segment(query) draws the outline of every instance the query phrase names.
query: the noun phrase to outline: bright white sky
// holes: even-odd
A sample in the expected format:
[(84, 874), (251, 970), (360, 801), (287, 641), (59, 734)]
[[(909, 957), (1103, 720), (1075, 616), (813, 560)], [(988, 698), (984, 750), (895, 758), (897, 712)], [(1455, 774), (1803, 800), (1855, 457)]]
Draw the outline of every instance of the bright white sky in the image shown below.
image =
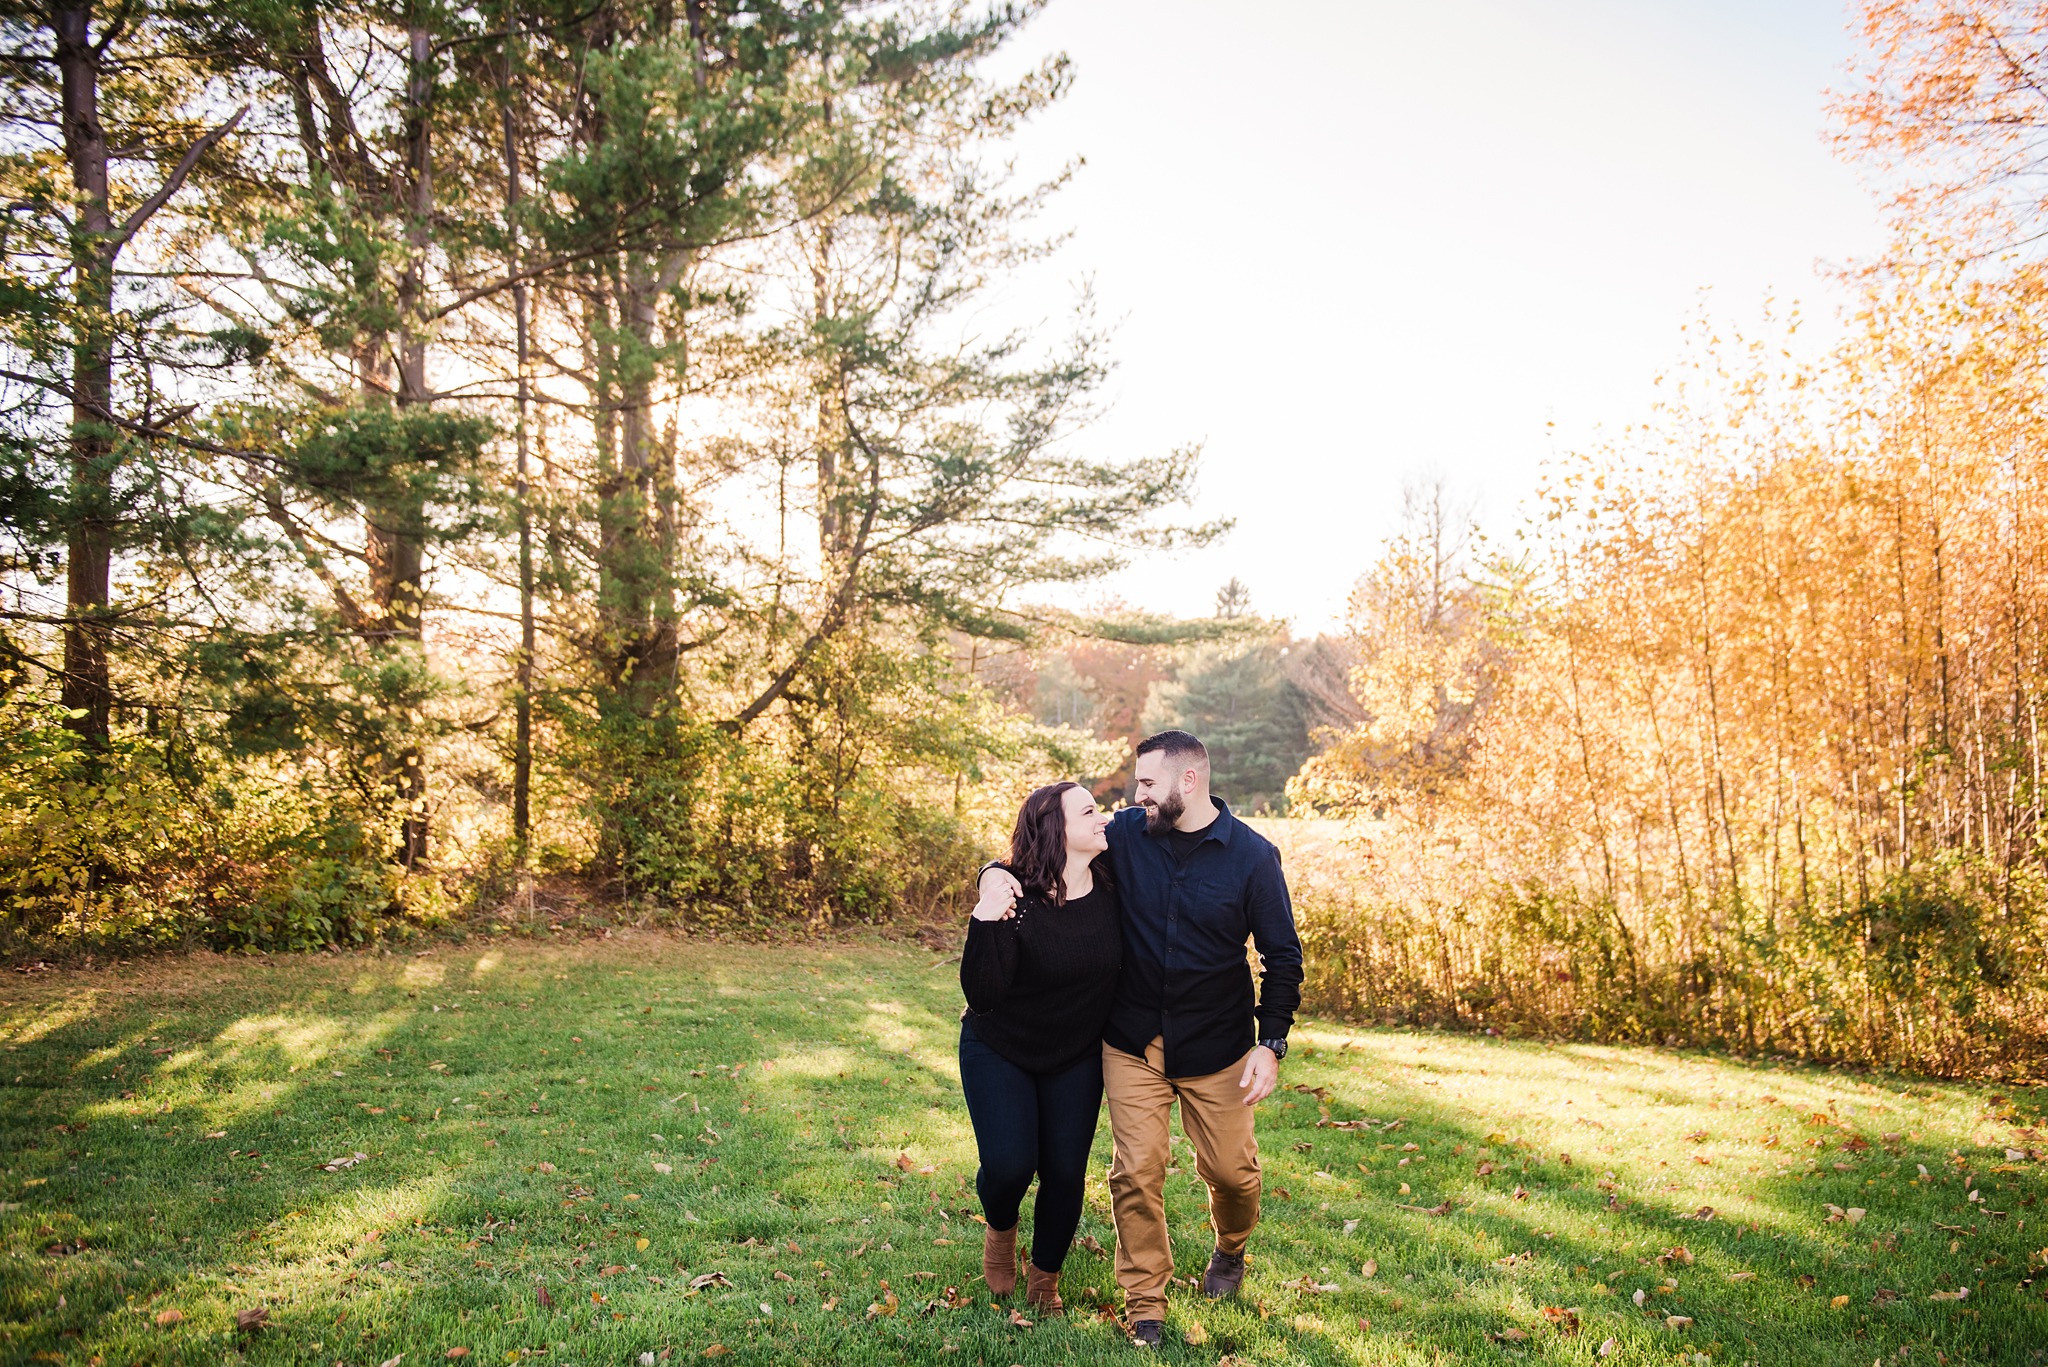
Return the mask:
[(1058, 324), (1071, 299), (1063, 284), (1092, 274), (1103, 318), (1120, 320), (1110, 416), (1077, 440), (1082, 459), (1207, 441), (1199, 517), (1235, 516), (1238, 528), (1221, 546), (1128, 574), (1109, 588), (1135, 605), (1202, 616), (1231, 574), (1248, 582), (1258, 612), (1290, 617), (1303, 634), (1337, 626), (1349, 588), (1395, 521), (1403, 477), (1434, 467), (1481, 504), (1481, 521), (1496, 535), (1512, 529), (1545, 457), (1641, 417), (1704, 286), (1717, 316), (1751, 321), (1770, 296), (1828, 315), (1834, 294), (1815, 268), (1871, 251), (1883, 240), (1876, 203), (1827, 145), (1823, 90), (1842, 87), (1855, 42), (1843, 0), (1431, 0), (1056, 0), (1015, 51), (1016, 66), (1063, 49), (1077, 64), (1074, 95), (1024, 135), (1019, 169), (1042, 170), (1077, 152), (1089, 163), (1046, 222), (1076, 230), (1055, 268), (1010, 301)]

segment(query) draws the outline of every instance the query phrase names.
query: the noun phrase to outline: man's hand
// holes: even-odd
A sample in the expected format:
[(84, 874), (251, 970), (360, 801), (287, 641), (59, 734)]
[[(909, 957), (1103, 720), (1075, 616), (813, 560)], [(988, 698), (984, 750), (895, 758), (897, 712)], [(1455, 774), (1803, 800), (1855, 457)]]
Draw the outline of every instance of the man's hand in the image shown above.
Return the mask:
[(1248, 1056), (1238, 1085), (1242, 1089), (1249, 1089), (1243, 1101), (1244, 1106), (1254, 1106), (1272, 1094), (1277, 1086), (1279, 1070), (1279, 1061), (1271, 1050), (1260, 1044)]
[(1009, 871), (993, 866), (983, 871), (978, 882), (978, 892), (981, 899), (1013, 899), (1022, 894), (1021, 884)]
[(977, 904), (971, 914), (974, 919), (986, 921), (1009, 919), (1013, 916), (1016, 900), (1021, 893), (1021, 884), (1010, 874), (1000, 869), (992, 868), (983, 873), (979, 886)]

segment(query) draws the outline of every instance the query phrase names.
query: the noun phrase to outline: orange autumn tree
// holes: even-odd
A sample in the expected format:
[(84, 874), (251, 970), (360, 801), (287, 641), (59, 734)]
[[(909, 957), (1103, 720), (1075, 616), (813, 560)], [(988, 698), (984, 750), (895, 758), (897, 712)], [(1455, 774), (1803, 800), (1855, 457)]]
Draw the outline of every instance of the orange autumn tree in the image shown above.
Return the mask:
[[(1466, 590), (1486, 617), (1462, 639), (1365, 659), (1356, 692), (1374, 720), (1324, 754), (1296, 785), (1298, 802), (1326, 797), (1346, 762), (1387, 797), (1359, 833), (1366, 871), (1354, 903), (1309, 909), (1325, 991), (1346, 1008), (1468, 1018), (1597, 1036), (1661, 1037), (1945, 1067), (1991, 1065), (2039, 1044), (2044, 925), (2040, 710), (2048, 685), (2048, 318), (2032, 282), (1969, 283), (1957, 276), (1869, 297), (1861, 334), (1822, 365), (1795, 365), (1780, 346), (1702, 330), (1655, 423), (1559, 469), (1528, 561), (1532, 587), (1513, 598)], [(1459, 677), (1484, 680), (1459, 764), (1404, 787), (1362, 761), (1440, 728)], [(1402, 680), (1430, 674), (1438, 671), (1426, 729), (1387, 699), (1427, 696)], [(1413, 563), (1399, 545), (1365, 583), (1369, 589)]]
[(1899, 230), (1903, 249), (1927, 237), (1966, 258), (2031, 247), (2040, 241), (2040, 227), (2048, 213), (2048, 5), (1987, 0), (1895, 0), (1861, 5), (1862, 55), (1853, 68), (1854, 86), (1834, 98), (1837, 150), (1863, 165)]
[[(2044, 844), (2041, 711), (2047, 689), (2048, 299), (2036, 250), (2048, 221), (2048, 5), (1869, 4), (1856, 86), (1836, 100), (1839, 146), (1863, 162), (1896, 223), (1893, 250), (1850, 273), (1860, 293), (1848, 338), (1819, 363), (1795, 363), (1788, 338), (1744, 339), (1702, 320), (1651, 424), (1559, 468), (1528, 538), (1526, 593), (1485, 595), (1482, 575), (1466, 575), (1455, 596), (1479, 615), (1424, 630), (1385, 608), (1422, 580), (1412, 547), (1393, 543), (1354, 599), (1355, 693), (1369, 720), (1341, 736), (1296, 781), (1297, 801), (1369, 812), (1355, 833), (1364, 873), (1344, 895), (1314, 901), (1306, 918), (1325, 998), (1369, 1015), (1467, 1019), (1593, 1036), (1658, 1037), (1951, 1070), (2036, 1058), (2048, 1037), (2048, 844)], [(1431, 763), (1427, 737), (1461, 724), (1455, 761)]]

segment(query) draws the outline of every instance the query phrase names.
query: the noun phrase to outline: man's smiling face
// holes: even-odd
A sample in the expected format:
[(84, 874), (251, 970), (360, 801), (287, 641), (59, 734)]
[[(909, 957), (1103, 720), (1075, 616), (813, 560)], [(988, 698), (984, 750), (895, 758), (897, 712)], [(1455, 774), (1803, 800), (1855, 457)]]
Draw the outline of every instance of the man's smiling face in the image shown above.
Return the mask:
[(1155, 833), (1173, 827), (1185, 811), (1185, 769), (1175, 769), (1169, 755), (1163, 751), (1154, 751), (1138, 757), (1135, 767), (1136, 801), (1145, 809), (1147, 833)]

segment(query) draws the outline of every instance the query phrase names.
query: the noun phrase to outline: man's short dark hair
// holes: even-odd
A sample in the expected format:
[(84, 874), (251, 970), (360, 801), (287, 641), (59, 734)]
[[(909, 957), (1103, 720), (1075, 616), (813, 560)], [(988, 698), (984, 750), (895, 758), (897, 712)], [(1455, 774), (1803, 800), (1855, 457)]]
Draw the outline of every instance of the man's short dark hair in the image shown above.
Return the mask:
[(1206, 748), (1198, 738), (1184, 730), (1173, 729), (1160, 732), (1146, 738), (1137, 745), (1134, 757), (1142, 757), (1153, 752), (1163, 752), (1168, 763), (1178, 767), (1193, 759), (1206, 767), (1208, 759)]

